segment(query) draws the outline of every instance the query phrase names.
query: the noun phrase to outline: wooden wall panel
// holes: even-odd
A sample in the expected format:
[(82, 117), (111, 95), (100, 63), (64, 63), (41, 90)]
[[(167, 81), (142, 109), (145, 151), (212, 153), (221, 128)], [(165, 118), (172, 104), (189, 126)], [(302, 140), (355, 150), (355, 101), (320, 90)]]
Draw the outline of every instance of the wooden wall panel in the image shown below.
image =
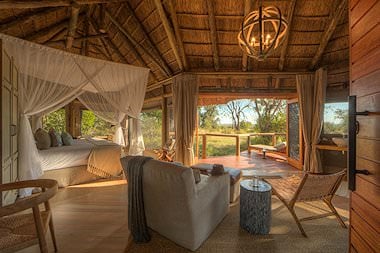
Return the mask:
[(357, 111), (368, 111), (372, 113), (368, 116), (361, 116), (357, 117), (360, 128), (357, 137), (357, 169), (365, 169), (369, 171), (369, 175), (356, 174), (356, 190), (351, 194), (350, 223), (350, 252), (380, 252), (380, 156), (380, 118), (379, 114), (380, 110), (380, 8), (380, 0), (351, 0), (350, 3), (350, 65), (350, 95), (357, 95)]

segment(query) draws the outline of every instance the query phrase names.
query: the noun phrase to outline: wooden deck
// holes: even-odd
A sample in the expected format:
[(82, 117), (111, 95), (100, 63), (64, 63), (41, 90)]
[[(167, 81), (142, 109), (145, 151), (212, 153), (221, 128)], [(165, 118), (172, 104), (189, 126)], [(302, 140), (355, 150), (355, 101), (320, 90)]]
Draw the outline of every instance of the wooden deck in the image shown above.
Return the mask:
[(263, 155), (261, 153), (253, 152), (249, 155), (247, 151), (242, 152), (240, 156), (231, 156), (211, 157), (204, 159), (198, 159), (197, 163), (201, 163), (222, 164), (226, 167), (230, 167), (242, 170), (244, 175), (252, 176), (252, 172), (253, 173), (260, 176), (282, 176), (284, 175), (297, 173), (300, 171), (295, 168), (289, 165), (285, 159), (285, 158), (279, 155), (267, 153), (266, 158), (267, 159), (263, 159)]

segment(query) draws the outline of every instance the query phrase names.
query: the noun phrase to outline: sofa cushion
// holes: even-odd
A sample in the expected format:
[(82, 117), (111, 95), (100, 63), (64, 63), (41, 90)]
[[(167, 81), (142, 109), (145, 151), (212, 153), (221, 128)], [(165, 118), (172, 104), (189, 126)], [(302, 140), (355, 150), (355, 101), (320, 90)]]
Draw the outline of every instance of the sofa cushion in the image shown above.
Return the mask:
[(73, 142), (73, 138), (72, 137), (69, 133), (65, 132), (61, 132), (63, 133), (61, 134), (63, 143), (65, 146), (71, 146)]
[(195, 181), (196, 185), (197, 184), (201, 182), (201, 174), (199, 169), (193, 168), (192, 167), (193, 174)]
[(51, 140), (50, 135), (46, 131), (41, 128), (37, 129), (37, 130), (34, 135), (36, 142), (37, 148), (41, 150), (46, 149), (48, 149), (51, 145)]

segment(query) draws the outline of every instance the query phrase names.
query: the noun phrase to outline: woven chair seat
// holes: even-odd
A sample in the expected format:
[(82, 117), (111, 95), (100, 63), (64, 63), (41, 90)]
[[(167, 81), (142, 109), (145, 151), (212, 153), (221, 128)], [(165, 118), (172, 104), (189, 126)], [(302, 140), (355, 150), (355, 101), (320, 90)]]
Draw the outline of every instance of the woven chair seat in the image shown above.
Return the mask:
[[(8, 216), (0, 218), (0, 252), (11, 252), (16, 249), (18, 249), (20, 244), (24, 245), (24, 246), (36, 244), (38, 239), (34, 218), (32, 213), (28, 214), (25, 214)], [(47, 224), (49, 216), (49, 212), (44, 211), (40, 213), (44, 224)]]
[(281, 196), (282, 199), (288, 203), (291, 201), (295, 194), (302, 180), (302, 176), (297, 175), (293, 175), (291, 176), (279, 179), (265, 179), (272, 187), (273, 191), (275, 191), (277, 196)]

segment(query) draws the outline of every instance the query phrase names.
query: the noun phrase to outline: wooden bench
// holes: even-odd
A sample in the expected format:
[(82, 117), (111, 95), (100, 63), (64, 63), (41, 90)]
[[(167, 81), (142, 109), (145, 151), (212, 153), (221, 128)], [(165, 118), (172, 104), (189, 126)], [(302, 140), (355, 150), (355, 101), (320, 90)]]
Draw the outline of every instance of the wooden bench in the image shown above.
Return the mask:
[(257, 144), (253, 145), (252, 144), (248, 145), (248, 152), (250, 155), (252, 149), (253, 150), (257, 150), (262, 152), (263, 153), (263, 157), (265, 160), (266, 156), (266, 152), (269, 152), (282, 155), (283, 154), (285, 153), (286, 149), (286, 144), (285, 146), (280, 148), (276, 148), (275, 146), (265, 145)]

